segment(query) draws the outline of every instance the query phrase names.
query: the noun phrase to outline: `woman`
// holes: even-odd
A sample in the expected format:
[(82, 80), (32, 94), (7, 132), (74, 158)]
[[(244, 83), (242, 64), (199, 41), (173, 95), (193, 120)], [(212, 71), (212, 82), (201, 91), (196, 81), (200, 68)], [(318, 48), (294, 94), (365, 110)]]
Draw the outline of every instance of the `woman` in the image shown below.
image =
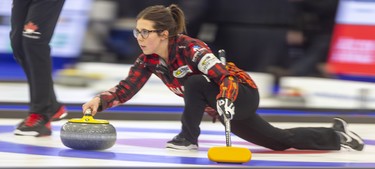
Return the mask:
[[(93, 116), (99, 111), (119, 105), (129, 100), (139, 91), (153, 73), (159, 77), (172, 92), (184, 98), (185, 108), (181, 119), (182, 125), (182, 131), (167, 144), (167, 148), (186, 150), (196, 150), (198, 146), (198, 138), (200, 134), (199, 126), (206, 108), (217, 111), (221, 119), (223, 115), (231, 119), (231, 131), (244, 140), (275, 150), (284, 150), (290, 148), (324, 150), (339, 150), (342, 145), (358, 150), (363, 150), (363, 140), (346, 129), (346, 122), (340, 119), (336, 119), (333, 128), (294, 128), (285, 130), (274, 127), (260, 117), (256, 112), (259, 102), (259, 97), (257, 86), (247, 73), (241, 70), (231, 62), (224, 66), (203, 41), (181, 34), (185, 32), (185, 21), (184, 14), (178, 6), (172, 4), (168, 7), (160, 6), (152, 6), (145, 9), (137, 16), (137, 22), (134, 34), (143, 52), (137, 59), (131, 68), (127, 77), (114, 87), (98, 95), (83, 105), (83, 111), (91, 108)], [(350, 135), (355, 135), (350, 137), (351, 145), (344, 140)]]

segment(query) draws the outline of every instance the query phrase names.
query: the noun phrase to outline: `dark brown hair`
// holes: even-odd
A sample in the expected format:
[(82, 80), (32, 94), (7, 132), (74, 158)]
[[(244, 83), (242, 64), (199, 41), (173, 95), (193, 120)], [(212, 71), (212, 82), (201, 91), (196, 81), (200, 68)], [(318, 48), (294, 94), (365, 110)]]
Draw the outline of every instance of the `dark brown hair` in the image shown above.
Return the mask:
[(138, 15), (136, 19), (137, 20), (142, 19), (149, 20), (154, 22), (154, 28), (157, 30), (168, 30), (169, 32), (169, 36), (172, 37), (178, 35), (176, 34), (186, 33), (185, 16), (182, 10), (175, 4), (171, 4), (168, 8), (162, 5), (157, 5), (148, 7), (141, 11)]

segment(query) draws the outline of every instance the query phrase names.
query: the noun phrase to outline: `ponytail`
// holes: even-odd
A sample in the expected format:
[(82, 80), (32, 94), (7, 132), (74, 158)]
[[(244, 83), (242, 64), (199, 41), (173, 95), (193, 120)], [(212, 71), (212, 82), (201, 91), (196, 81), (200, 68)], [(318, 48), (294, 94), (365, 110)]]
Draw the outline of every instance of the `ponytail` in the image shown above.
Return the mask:
[(186, 33), (186, 29), (185, 16), (182, 10), (175, 4), (171, 4), (168, 8), (170, 10), (170, 14), (171, 13), (176, 25), (175, 29), (176, 34), (182, 33)]

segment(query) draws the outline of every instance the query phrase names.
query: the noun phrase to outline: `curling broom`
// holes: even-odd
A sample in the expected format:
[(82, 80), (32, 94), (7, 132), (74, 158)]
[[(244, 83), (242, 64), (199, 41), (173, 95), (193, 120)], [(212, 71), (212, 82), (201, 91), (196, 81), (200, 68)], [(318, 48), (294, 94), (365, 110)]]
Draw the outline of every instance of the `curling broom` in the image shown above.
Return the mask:
[[(228, 119), (224, 114), (223, 117), (225, 125), (226, 145), (227, 146), (211, 147), (208, 151), (208, 158), (212, 161), (220, 163), (243, 163), (247, 162), (251, 160), (252, 154), (250, 150), (246, 148), (238, 147), (233, 147), (231, 144), (231, 138), (230, 123), (230, 119)], [(225, 52), (222, 48), (220, 51), (219, 49), (219, 57), (221, 61), (225, 66), (226, 63)]]

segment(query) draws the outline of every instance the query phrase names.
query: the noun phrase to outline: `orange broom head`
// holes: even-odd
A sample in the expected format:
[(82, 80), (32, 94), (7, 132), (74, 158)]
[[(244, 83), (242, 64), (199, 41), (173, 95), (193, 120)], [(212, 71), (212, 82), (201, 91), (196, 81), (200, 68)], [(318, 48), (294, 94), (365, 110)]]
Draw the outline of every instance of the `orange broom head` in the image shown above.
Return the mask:
[(224, 147), (213, 147), (208, 150), (208, 158), (212, 161), (220, 163), (245, 163), (251, 160), (252, 154), (250, 150), (246, 148), (236, 147), (226, 146), (222, 146)]

